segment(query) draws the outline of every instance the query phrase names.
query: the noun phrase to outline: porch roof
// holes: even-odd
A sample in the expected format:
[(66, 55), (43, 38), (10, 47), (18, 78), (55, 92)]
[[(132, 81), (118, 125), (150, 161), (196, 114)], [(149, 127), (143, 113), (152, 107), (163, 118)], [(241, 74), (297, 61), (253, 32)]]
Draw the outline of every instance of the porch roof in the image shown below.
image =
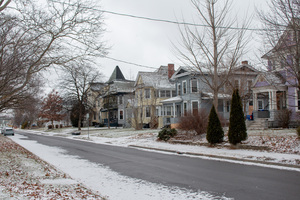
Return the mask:
[[(213, 93), (207, 92), (202, 92), (203, 96), (202, 94), (202, 99), (213, 99), (213, 95), (214, 97)], [(231, 95), (222, 93), (218, 93), (218, 99), (231, 99), (232, 96)]]
[(177, 97), (174, 97), (164, 100), (161, 101), (161, 103), (173, 103), (182, 102), (183, 101), (181, 97), (179, 96), (175, 96)]

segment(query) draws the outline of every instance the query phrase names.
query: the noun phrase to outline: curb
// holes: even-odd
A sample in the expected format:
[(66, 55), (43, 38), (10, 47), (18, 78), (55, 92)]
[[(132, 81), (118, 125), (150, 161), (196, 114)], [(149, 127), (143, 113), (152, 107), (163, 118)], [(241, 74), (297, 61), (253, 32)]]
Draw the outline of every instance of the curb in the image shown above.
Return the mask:
[(299, 165), (287, 164), (271, 162), (255, 160), (245, 159), (236, 158), (232, 157), (224, 156), (213, 155), (200, 153), (184, 152), (183, 152), (172, 150), (163, 149), (151, 147), (147, 147), (136, 145), (129, 145), (129, 147), (136, 148), (152, 150), (160, 151), (165, 152), (178, 154), (185, 155), (199, 156), (203, 156), (213, 158), (225, 159), (230, 160), (247, 162), (259, 164), (272, 165), (274, 166), (287, 167), (298, 169), (300, 169), (300, 167)]

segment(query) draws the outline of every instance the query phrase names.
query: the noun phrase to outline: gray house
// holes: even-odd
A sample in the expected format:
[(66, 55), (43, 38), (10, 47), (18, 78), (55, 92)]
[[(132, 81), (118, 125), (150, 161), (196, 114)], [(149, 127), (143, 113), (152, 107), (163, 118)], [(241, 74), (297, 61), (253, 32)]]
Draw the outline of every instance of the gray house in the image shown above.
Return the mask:
[[(209, 112), (213, 103), (213, 94), (203, 80), (203, 77), (209, 78), (210, 74), (201, 74), (189, 67), (180, 67), (174, 74), (172, 77), (176, 84), (176, 97), (170, 98), (162, 101), (164, 110), (172, 110), (164, 116), (164, 125), (170, 125), (175, 127), (181, 117), (189, 113), (196, 114), (202, 110)], [(230, 105), (231, 95), (234, 88), (238, 87), (243, 101), (245, 116), (252, 112), (252, 98), (251, 87), (258, 73), (258, 71), (249, 65), (247, 61), (243, 61), (242, 64), (232, 71), (232, 75), (226, 85), (219, 91), (218, 98), (218, 113), (226, 120), (228, 120), (230, 115)]]
[(101, 113), (102, 122), (107, 126), (121, 126), (125, 127), (128, 126), (126, 116), (129, 116), (125, 113), (128, 100), (131, 99), (134, 91), (134, 81), (126, 80), (118, 66), (116, 67), (107, 83), (107, 85), (104, 89), (103, 95), (101, 96), (102, 100), (102, 108), (100, 109)]

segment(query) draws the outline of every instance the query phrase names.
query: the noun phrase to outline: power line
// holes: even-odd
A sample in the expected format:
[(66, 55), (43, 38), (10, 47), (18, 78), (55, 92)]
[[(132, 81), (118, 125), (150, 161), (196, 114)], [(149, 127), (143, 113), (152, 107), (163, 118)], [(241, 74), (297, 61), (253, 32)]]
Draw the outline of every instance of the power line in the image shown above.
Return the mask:
[[(161, 22), (174, 24), (179, 25), (197, 26), (200, 27), (211, 27), (211, 26), (203, 24), (198, 24), (186, 22), (180, 22), (168, 20), (162, 19), (153, 18), (140, 16), (129, 14), (115, 12), (111, 11), (103, 10), (94, 9), (100, 11), (102, 11), (100, 12), (116, 15), (121, 16), (134, 18), (146, 20), (150, 21)], [(219, 28), (226, 29), (239, 30), (256, 31), (266, 31), (266, 29), (253, 28), (249, 28), (231, 27), (225, 27), (219, 26), (221, 27), (216, 27)]]
[(157, 68), (144, 65), (142, 65), (126, 61), (114, 58), (107, 56), (103, 57), (109, 59), (120, 62), (127, 64), (134, 65), (140, 67), (152, 69), (157, 69)]

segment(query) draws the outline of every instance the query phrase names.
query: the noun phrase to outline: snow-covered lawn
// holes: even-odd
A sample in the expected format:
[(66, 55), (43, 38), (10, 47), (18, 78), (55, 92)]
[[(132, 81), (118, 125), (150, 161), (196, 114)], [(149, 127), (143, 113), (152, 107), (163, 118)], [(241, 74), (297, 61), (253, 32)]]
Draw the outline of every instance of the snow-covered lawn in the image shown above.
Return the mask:
[(73, 179), (68, 175), (63, 172), (58, 170), (27, 150), (16, 144), (7, 137), (0, 135), (0, 199), (102, 199), (99, 195), (95, 193), (90, 189), (88, 189), (79, 182)]

